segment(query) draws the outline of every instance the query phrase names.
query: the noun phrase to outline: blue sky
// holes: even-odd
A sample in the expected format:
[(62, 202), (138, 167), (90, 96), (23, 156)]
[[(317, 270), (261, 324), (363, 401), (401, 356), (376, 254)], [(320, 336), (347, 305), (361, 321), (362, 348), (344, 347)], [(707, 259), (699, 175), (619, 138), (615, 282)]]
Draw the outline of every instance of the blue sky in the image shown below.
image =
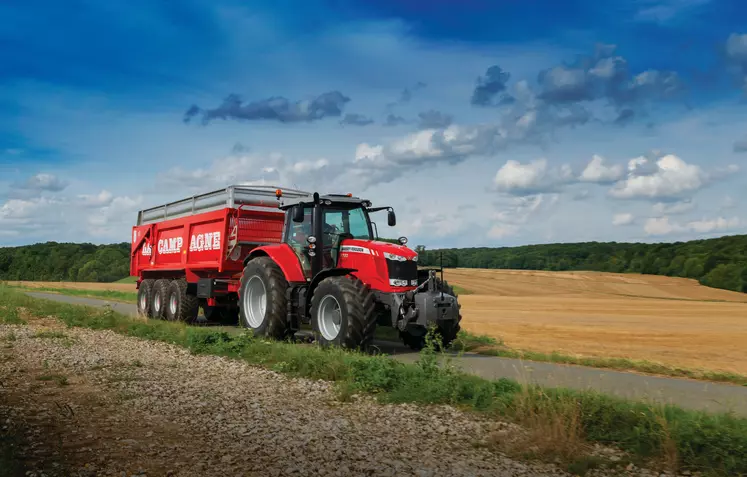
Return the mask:
[(408, 235), (412, 243), (429, 246), (493, 246), (576, 241), (674, 241), (746, 232), (747, 56), (747, 6), (737, 0), (491, 1), (314, 0), (306, 1), (92, 1), (9, 0), (0, 4), (0, 229), (0, 245), (18, 245), (48, 240), (103, 243), (126, 241), (139, 209), (238, 183), (276, 184), (326, 192), (353, 192), (397, 209), (399, 222), (395, 230), (380, 229), (384, 236)]

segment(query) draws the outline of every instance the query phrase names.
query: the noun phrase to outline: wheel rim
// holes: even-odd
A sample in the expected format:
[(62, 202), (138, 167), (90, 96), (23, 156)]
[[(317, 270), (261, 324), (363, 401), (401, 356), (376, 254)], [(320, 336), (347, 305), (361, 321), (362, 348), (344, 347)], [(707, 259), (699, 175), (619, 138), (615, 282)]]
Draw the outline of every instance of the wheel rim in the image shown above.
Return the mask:
[(145, 294), (142, 294), (140, 298), (140, 308), (143, 312), (144, 311), (146, 307), (147, 301)]
[(335, 339), (339, 334), (341, 327), (342, 319), (341, 308), (337, 299), (331, 295), (327, 295), (322, 300), (319, 306), (317, 317), (318, 324), (320, 332), (325, 339), (331, 341)]
[(172, 315), (176, 315), (177, 311), (177, 299), (176, 295), (172, 295), (170, 298), (169, 303), (169, 309)]
[(245, 311), (246, 320), (251, 328), (258, 328), (264, 320), (266, 309), (266, 290), (262, 279), (258, 276), (253, 276), (247, 283), (243, 299), (243, 307)]
[(156, 294), (153, 305), (156, 312), (159, 312), (160, 310), (160, 295), (158, 294)]

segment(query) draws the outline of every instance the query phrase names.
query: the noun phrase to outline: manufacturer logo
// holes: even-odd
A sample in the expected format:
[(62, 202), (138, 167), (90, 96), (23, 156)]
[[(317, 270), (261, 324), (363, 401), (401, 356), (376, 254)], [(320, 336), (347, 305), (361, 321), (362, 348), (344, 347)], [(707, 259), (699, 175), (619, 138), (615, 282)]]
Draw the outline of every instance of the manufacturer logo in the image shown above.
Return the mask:
[(341, 247), (341, 252), (360, 253), (367, 254), (371, 254), (371, 250), (367, 248), (363, 247), (347, 245)]
[(159, 239), (157, 249), (159, 254), (179, 254), (183, 245), (183, 237), (175, 237), (173, 238), (163, 239)]
[(145, 243), (142, 247), (142, 256), (151, 256), (152, 254), (152, 248), (149, 244)]
[(216, 250), (220, 249), (221, 243), (221, 232), (209, 232), (207, 233), (197, 234), (191, 236), (189, 250), (191, 252), (197, 251)]

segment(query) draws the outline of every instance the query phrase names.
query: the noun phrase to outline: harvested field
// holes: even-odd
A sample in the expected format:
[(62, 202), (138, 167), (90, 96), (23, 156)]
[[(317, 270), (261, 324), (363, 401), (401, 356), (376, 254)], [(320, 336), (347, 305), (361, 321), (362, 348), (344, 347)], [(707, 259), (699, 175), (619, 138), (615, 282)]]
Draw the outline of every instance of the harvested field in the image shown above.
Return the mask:
[(471, 292), (460, 297), (464, 317), (463, 328), (469, 332), (502, 338), (507, 347), (549, 353), (555, 351), (565, 354), (599, 357), (615, 357), (657, 362), (672, 366), (708, 369), (747, 374), (747, 295), (705, 287), (692, 280), (659, 276), (586, 272), (556, 272), (468, 269), (445, 270), (445, 279)]
[(97, 283), (75, 282), (33, 281), (8, 281), (7, 284), (13, 286), (20, 286), (28, 288), (72, 289), (77, 290), (98, 290), (105, 291), (107, 290), (125, 292), (137, 292), (135, 283)]

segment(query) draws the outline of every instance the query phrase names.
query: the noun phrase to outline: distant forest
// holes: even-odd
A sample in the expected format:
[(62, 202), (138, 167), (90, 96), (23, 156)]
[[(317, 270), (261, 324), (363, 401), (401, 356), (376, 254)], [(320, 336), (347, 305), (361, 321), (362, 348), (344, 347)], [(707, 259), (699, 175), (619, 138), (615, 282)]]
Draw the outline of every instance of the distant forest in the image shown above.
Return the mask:
[(131, 244), (125, 243), (105, 245), (47, 242), (27, 246), (0, 248), (0, 280), (70, 281), (91, 282), (114, 282), (129, 275), (129, 257)]
[(439, 266), (443, 254), (443, 267), (565, 271), (591, 271), (661, 275), (697, 279), (702, 285), (747, 293), (747, 234), (713, 239), (684, 242), (652, 244), (635, 243), (597, 242), (535, 245), (500, 248), (470, 248), (427, 250), (421, 244), (415, 247), (419, 254), (419, 263), (424, 266)]
[[(419, 263), (424, 266), (439, 266), (442, 252), (444, 267), (539, 270), (562, 271), (576, 270), (663, 275), (696, 279), (703, 285), (747, 293), (747, 234), (697, 241), (657, 244), (598, 242), (535, 245), (499, 248), (471, 248), (428, 250), (420, 244), (414, 248), (420, 253)], [(78, 281), (99, 282), (112, 282), (129, 276), (129, 243), (102, 245), (48, 242), (33, 245), (0, 249), (0, 280)]]

